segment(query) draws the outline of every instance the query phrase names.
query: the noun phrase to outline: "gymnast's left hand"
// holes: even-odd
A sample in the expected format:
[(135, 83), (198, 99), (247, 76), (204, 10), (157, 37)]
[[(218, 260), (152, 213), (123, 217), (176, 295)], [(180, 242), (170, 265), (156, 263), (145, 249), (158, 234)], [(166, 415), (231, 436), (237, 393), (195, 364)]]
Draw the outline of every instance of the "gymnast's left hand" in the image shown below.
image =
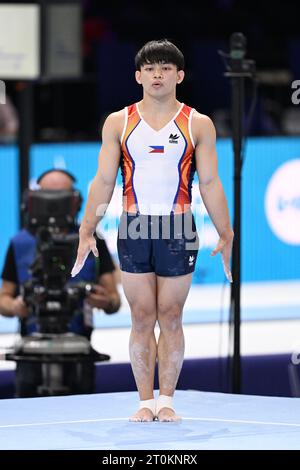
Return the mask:
[(218, 243), (215, 249), (211, 252), (211, 256), (215, 256), (216, 254), (220, 252), (221, 254), (224, 272), (229, 282), (232, 283), (233, 281), (231, 272), (230, 267), (230, 262), (232, 250), (232, 247), (234, 235), (233, 231), (232, 230), (227, 233), (220, 236)]

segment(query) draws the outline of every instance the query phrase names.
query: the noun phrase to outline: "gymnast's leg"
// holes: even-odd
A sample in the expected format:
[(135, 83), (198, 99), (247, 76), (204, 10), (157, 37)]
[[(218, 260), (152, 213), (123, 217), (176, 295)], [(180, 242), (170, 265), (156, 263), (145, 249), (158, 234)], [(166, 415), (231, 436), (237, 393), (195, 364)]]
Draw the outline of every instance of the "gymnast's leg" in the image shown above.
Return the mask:
[(153, 273), (131, 273), (122, 271), (121, 274), (124, 292), (130, 306), (132, 319), (132, 325), (129, 348), (131, 364), (140, 398), (140, 405), (139, 410), (129, 419), (132, 421), (153, 421), (155, 414), (155, 405), (153, 392), (154, 386), (154, 376), (157, 353), (157, 345), (154, 333), (154, 330), (157, 318), (156, 309), (156, 275)]
[(186, 275), (171, 277), (163, 277), (157, 276), (157, 311), (160, 334), (158, 344), (158, 354), (159, 386), (160, 394), (157, 401), (156, 408), (156, 413), (159, 421), (176, 421), (180, 419), (176, 414), (172, 404), (172, 400), (182, 365), (184, 356), (184, 338), (182, 326), (182, 310), (189, 291), (192, 279), (192, 273)]

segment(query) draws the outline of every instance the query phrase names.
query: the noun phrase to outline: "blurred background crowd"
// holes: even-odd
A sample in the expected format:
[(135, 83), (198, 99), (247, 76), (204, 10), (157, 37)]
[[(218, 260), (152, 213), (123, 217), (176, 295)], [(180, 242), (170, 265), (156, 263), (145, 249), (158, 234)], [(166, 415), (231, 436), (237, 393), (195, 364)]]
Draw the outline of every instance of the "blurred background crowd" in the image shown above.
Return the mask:
[[(291, 82), (300, 77), (300, 34), (295, 2), (289, 0), (283, 3), (279, 1), (217, 0), (195, 3), (190, 0), (175, 2), (164, 0), (157, 2), (141, 2), (136, 0), (101, 2), (94, 0), (82, 0), (83, 25), (82, 36), (83, 73), (80, 79), (66, 80), (39, 80), (34, 87), (34, 142), (61, 141), (94, 141), (99, 139), (99, 131), (106, 115), (140, 98), (141, 92), (134, 79), (134, 55), (143, 43), (151, 39), (166, 37), (175, 42), (182, 50), (186, 59), (186, 79), (179, 89), (179, 99), (196, 107), (199, 111), (210, 115), (213, 119), (220, 137), (230, 136), (230, 83), (224, 76), (225, 66), (217, 50), (228, 51), (230, 34), (235, 31), (242, 31), (247, 39), (247, 57), (255, 59), (257, 67), (258, 96), (249, 135), (300, 135), (300, 110), (291, 103)], [(18, 108), (16, 89), (19, 83), (7, 82), (7, 90), (14, 107)], [(252, 99), (252, 86), (246, 83), (246, 111)], [(17, 116), (12, 125), (12, 135), (17, 132)]]

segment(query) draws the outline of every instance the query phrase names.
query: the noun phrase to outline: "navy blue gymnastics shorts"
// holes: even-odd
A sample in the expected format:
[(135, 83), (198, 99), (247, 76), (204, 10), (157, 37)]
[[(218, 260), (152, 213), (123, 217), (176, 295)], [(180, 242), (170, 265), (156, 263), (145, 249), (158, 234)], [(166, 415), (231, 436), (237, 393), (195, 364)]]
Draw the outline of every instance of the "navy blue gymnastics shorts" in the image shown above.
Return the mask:
[(189, 211), (182, 214), (177, 214), (154, 216), (138, 214), (132, 214), (124, 212), (121, 217), (118, 232), (118, 239), (117, 244), (121, 271), (133, 273), (144, 273), (153, 272), (160, 276), (176, 276), (188, 274), (194, 271), (198, 253), (199, 245), (199, 240), (193, 215)]

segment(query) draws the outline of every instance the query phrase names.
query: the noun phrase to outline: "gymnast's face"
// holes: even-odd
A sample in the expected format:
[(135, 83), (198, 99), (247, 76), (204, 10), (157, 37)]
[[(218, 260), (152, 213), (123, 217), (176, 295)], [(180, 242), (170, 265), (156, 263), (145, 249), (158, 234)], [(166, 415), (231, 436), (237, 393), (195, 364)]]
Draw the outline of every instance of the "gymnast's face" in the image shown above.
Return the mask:
[(171, 93), (175, 93), (176, 85), (182, 82), (184, 78), (184, 70), (177, 70), (176, 64), (166, 63), (155, 63), (153, 64), (146, 64), (142, 66), (140, 72), (138, 69), (135, 74), (137, 82), (143, 86), (144, 92), (154, 97), (159, 97), (167, 95)]

